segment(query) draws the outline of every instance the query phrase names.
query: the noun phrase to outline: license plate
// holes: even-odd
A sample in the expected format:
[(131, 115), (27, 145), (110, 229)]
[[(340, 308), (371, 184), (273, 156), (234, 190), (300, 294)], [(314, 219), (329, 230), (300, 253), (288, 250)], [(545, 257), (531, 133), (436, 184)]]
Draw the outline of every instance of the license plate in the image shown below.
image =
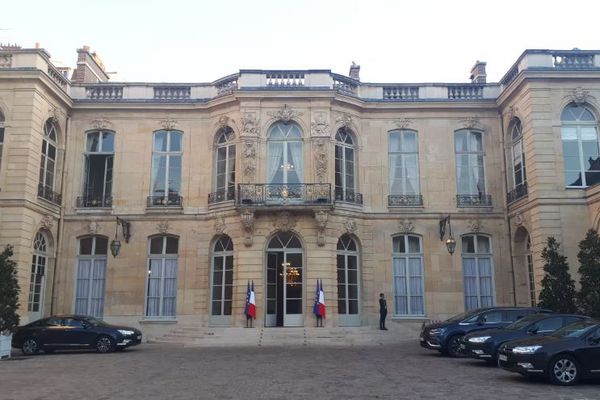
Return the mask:
[(502, 354), (501, 353), (498, 357), (499, 360), (502, 361), (507, 361), (507, 356)]

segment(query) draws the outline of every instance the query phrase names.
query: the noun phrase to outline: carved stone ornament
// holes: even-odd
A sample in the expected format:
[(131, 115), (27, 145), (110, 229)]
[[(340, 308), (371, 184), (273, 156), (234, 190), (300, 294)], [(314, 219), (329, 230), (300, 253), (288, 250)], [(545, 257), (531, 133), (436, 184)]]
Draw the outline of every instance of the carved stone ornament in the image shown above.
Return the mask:
[(253, 181), (255, 176), (256, 170), (256, 151), (255, 142), (251, 141), (245, 141), (242, 151), (243, 169), (244, 175), (248, 181)]
[(315, 172), (317, 176), (319, 183), (322, 183), (325, 178), (327, 174), (328, 160), (328, 140), (321, 139), (314, 142), (315, 147), (313, 153), (315, 165)]
[(410, 219), (404, 219), (400, 221), (399, 220), (398, 229), (399, 227), (399, 232), (402, 233), (408, 234), (413, 232), (415, 228), (414, 224), (413, 223)]
[(158, 123), (166, 130), (172, 130), (177, 128), (178, 122), (179, 121), (169, 118), (162, 120)]
[(277, 214), (273, 223), (273, 226), (280, 231), (285, 232), (292, 230), (296, 225), (296, 221), (294, 217), (290, 213), (286, 211), (282, 211)]
[(327, 225), (328, 217), (328, 213), (324, 211), (320, 211), (315, 214), (315, 218), (317, 225), (317, 243), (319, 247), (323, 247), (325, 244), (325, 230)]
[(272, 113), (273, 112), (269, 112), (268, 115), (272, 117), (276, 120), (281, 121), (285, 123), (289, 122), (296, 118), (300, 117), (303, 114), (292, 109), (286, 104), (284, 104), (284, 106), (276, 112)]
[(91, 234), (97, 234), (101, 232), (102, 228), (100, 224), (99, 224), (95, 221), (90, 221), (87, 225), (87, 231)]
[(229, 126), (230, 122), (230, 118), (228, 117), (229, 116), (223, 115), (219, 117), (217, 124), (218, 128), (221, 129)]
[(406, 118), (402, 118), (393, 121), (394, 126), (398, 128), (399, 129), (405, 129), (409, 128), (412, 124), (414, 122), (410, 119)]
[(11, 68), (12, 66), (12, 54), (8, 54), (4, 55), (0, 55), (0, 68)]
[(337, 124), (341, 127), (349, 129), (351, 129), (353, 122), (353, 118), (350, 114), (342, 113), (336, 120), (336, 124)]
[(64, 119), (66, 118), (66, 114), (59, 108), (55, 106), (51, 106), (48, 108), (49, 118), (51, 119), (55, 122), (58, 123)]
[(357, 229), (357, 225), (355, 221), (353, 219), (349, 219), (344, 223), (344, 227), (346, 231), (346, 233), (350, 234), (354, 234), (355, 233)]
[(481, 220), (478, 218), (473, 219), (469, 220), (468, 224), (468, 228), (470, 231), (471, 232), (477, 233), (481, 232), (483, 228), (483, 224)]
[(169, 231), (170, 228), (169, 223), (168, 221), (162, 221), (157, 224), (157, 229), (160, 233), (165, 234)]
[(511, 106), (513, 105), (509, 106), (505, 114), (506, 115), (506, 119), (507, 121), (511, 121), (517, 115), (518, 109), (516, 106)]
[(214, 226), (216, 234), (218, 235), (222, 235), (224, 232), (226, 227), (224, 218), (222, 215), (218, 215), (215, 220)]
[(259, 136), (259, 121), (253, 113), (245, 113), (241, 118), (241, 136)]
[(461, 120), (460, 121), (459, 123), (462, 128), (467, 129), (479, 129), (483, 128), (478, 117), (472, 116)]
[(311, 124), (311, 135), (315, 137), (330, 137), (329, 123), (324, 113), (318, 113), (315, 118)]
[(40, 223), (42, 227), (50, 231), (54, 224), (54, 219), (53, 217), (49, 215), (46, 215), (41, 218)]
[(246, 247), (252, 246), (253, 241), (254, 221), (254, 213), (246, 209), (241, 215), (241, 220), (245, 235), (244, 238), (244, 243)]
[(91, 121), (90, 125), (95, 129), (101, 130), (108, 129), (112, 128), (112, 122), (107, 119), (103, 118), (99, 118)]
[(513, 219), (514, 223), (518, 226), (522, 226), (525, 222), (525, 218), (523, 216), (520, 212), (518, 212), (514, 215)]
[(576, 87), (569, 95), (569, 96), (574, 103), (578, 105), (585, 104), (583, 103), (589, 102), (588, 101), (590, 97), (589, 92), (585, 90), (581, 87)]

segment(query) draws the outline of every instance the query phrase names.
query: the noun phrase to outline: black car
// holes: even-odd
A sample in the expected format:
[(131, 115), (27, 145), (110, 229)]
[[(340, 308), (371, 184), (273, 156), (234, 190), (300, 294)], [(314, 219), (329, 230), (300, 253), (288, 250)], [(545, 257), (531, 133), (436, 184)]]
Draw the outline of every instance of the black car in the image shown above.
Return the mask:
[(461, 349), (467, 356), (478, 359), (482, 359), (494, 365), (497, 361), (497, 353), (500, 346), (505, 343), (514, 340), (525, 338), (531, 335), (548, 335), (561, 328), (576, 321), (588, 318), (584, 316), (576, 315), (552, 314), (531, 314), (503, 328), (495, 329), (489, 329), (478, 331), (465, 335)]
[(61, 349), (94, 349), (101, 353), (110, 352), (114, 350), (122, 350), (128, 347), (140, 344), (142, 340), (142, 333), (134, 328), (113, 326), (93, 317), (74, 315), (67, 315), (63, 316), (54, 316), (35, 321), (27, 325), (18, 328), (13, 335), (12, 342), (12, 348), (20, 348), (25, 355), (34, 354), (41, 350), (48, 353)]
[(546, 311), (535, 308), (505, 307), (493, 307), (473, 310), (455, 316), (443, 322), (429, 324), (423, 326), (420, 336), (420, 343), (422, 347), (438, 351), (445, 355), (457, 357), (462, 355), (460, 348), (463, 336), (471, 332), (485, 329), (496, 328), (501, 328), (527, 315)]
[(575, 385), (579, 379), (587, 377), (600, 377), (600, 321), (587, 319), (575, 322), (547, 336), (539, 336), (509, 342), (501, 346), (498, 355), (498, 365), (507, 370), (525, 375), (547, 375), (552, 382), (559, 385)]

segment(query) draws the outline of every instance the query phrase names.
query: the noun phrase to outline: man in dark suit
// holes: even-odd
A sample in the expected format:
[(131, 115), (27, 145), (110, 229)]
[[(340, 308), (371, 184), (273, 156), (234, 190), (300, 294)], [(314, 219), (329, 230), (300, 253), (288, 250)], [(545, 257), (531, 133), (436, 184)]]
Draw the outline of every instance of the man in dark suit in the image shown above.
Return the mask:
[(383, 293), (380, 293), (379, 303), (380, 321), (380, 330), (388, 330), (385, 326), (385, 321), (387, 314), (387, 303)]

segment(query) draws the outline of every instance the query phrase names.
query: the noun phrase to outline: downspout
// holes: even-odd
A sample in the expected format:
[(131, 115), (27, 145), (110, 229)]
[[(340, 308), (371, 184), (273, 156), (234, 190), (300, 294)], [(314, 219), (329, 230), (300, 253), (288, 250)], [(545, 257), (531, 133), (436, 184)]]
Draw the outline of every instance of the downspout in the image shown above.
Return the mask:
[(54, 315), (55, 293), (57, 270), (61, 254), (61, 241), (64, 234), (64, 203), (66, 167), (67, 155), (68, 137), (71, 125), (71, 116), (67, 113), (67, 119), (64, 138), (64, 148), (62, 160), (61, 185), (61, 201), (59, 218), (57, 230), (56, 243), (56, 254), (52, 277), (50, 315)]
[[(509, 253), (511, 273), (513, 290), (513, 305), (517, 307), (516, 282), (515, 272), (514, 265), (513, 248), (512, 231), (510, 221), (508, 214), (508, 201), (506, 197), (505, 198), (506, 204), (504, 216), (506, 225), (509, 228), (507, 233), (509, 244)], [(501, 133), (502, 155), (504, 169), (505, 183), (505, 189), (504, 193), (508, 193), (509, 183), (509, 173), (507, 167), (505, 140), (505, 131), (504, 127), (503, 116), (501, 112), (499, 112), (500, 123), (501, 127)]]

